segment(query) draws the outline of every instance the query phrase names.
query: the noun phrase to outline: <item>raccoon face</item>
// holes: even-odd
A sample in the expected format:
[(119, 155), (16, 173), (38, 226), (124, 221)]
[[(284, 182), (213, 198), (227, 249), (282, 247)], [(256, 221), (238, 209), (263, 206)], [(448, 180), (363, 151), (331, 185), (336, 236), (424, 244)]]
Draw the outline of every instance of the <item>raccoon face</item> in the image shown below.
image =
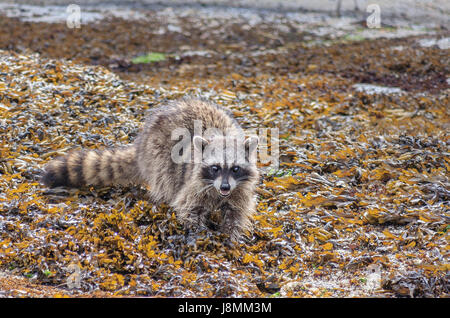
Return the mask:
[[(195, 135), (194, 140), (194, 146), (198, 149), (202, 148), (203, 154), (201, 168), (201, 178), (205, 183), (213, 185), (221, 197), (227, 197), (237, 188), (255, 175), (256, 165), (250, 160), (250, 156), (255, 149), (254, 145), (255, 139), (250, 139), (239, 141), (235, 138), (217, 137), (207, 140)], [(242, 151), (241, 156), (239, 155), (239, 151)]]

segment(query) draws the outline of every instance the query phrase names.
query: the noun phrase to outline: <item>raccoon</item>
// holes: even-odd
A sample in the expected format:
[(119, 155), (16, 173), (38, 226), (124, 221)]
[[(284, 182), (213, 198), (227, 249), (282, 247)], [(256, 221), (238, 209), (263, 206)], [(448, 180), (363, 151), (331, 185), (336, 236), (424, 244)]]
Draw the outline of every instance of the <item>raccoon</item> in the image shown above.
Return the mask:
[[(189, 231), (211, 228), (229, 234), (232, 240), (236, 241), (246, 231), (251, 229), (251, 218), (255, 211), (255, 188), (260, 176), (255, 161), (258, 140), (256, 136), (244, 137), (242, 128), (226, 109), (205, 100), (189, 98), (170, 102), (150, 110), (145, 122), (134, 143), (128, 146), (101, 150), (85, 150), (71, 151), (65, 156), (54, 159), (45, 167), (42, 182), (49, 187), (56, 187), (60, 186), (73, 187), (139, 184), (146, 186), (154, 203), (166, 203), (174, 209), (179, 219)], [(185, 132), (177, 137), (175, 132)]]

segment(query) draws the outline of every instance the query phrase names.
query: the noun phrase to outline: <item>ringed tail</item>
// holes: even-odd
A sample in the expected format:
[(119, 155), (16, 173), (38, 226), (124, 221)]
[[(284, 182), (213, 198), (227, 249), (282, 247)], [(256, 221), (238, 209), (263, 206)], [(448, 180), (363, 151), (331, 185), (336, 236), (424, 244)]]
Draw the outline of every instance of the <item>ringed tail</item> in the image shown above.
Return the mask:
[(73, 150), (66, 155), (53, 160), (45, 167), (41, 182), (49, 187), (54, 187), (63, 186), (75, 188), (87, 186), (105, 186), (119, 184), (125, 185), (136, 182), (139, 174), (138, 171), (135, 146), (124, 146), (126, 147), (98, 150)]

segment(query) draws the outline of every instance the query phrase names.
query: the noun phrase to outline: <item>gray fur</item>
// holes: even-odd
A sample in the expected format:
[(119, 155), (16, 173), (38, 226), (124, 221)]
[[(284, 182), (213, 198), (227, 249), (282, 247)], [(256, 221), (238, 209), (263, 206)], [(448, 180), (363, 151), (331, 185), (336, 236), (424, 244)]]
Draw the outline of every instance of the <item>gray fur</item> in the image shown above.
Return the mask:
[(209, 128), (216, 128), (228, 137), (210, 136), (202, 141), (213, 144), (223, 138), (228, 138), (237, 143), (233, 138), (242, 133), (242, 129), (227, 110), (203, 100), (187, 98), (162, 105), (150, 111), (145, 124), (134, 144), (124, 148), (99, 151), (77, 151), (52, 161), (47, 167), (43, 182), (49, 186), (65, 185), (75, 187), (86, 185), (123, 184), (132, 183), (146, 185), (154, 202), (165, 202), (175, 209), (178, 217), (189, 230), (200, 229), (210, 224), (210, 215), (220, 213), (221, 221), (215, 228), (228, 234), (235, 241), (241, 234), (251, 228), (251, 218), (255, 211), (254, 191), (258, 180), (258, 171), (255, 163), (249, 161), (250, 155), (256, 151), (248, 146), (255, 143), (250, 139), (242, 140), (248, 152), (244, 163), (238, 163), (246, 173), (246, 177), (237, 181), (230, 176), (231, 192), (225, 197), (219, 193), (213, 182), (202, 177), (202, 169), (214, 162), (227, 169), (236, 163), (236, 157), (229, 156), (221, 161), (212, 155), (206, 157), (201, 162), (175, 163), (171, 157), (171, 150), (179, 140), (172, 140), (172, 131), (177, 128), (184, 128), (188, 130), (192, 139), (194, 135), (194, 119), (203, 122), (202, 133)]

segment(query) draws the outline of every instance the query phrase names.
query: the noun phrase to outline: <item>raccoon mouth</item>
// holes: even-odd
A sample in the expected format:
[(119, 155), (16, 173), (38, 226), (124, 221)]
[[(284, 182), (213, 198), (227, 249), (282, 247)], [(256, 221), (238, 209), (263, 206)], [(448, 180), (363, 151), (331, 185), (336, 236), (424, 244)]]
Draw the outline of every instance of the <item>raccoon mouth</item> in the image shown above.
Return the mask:
[(226, 197), (232, 192), (229, 190), (224, 190), (220, 189), (219, 192), (219, 193), (222, 197)]

